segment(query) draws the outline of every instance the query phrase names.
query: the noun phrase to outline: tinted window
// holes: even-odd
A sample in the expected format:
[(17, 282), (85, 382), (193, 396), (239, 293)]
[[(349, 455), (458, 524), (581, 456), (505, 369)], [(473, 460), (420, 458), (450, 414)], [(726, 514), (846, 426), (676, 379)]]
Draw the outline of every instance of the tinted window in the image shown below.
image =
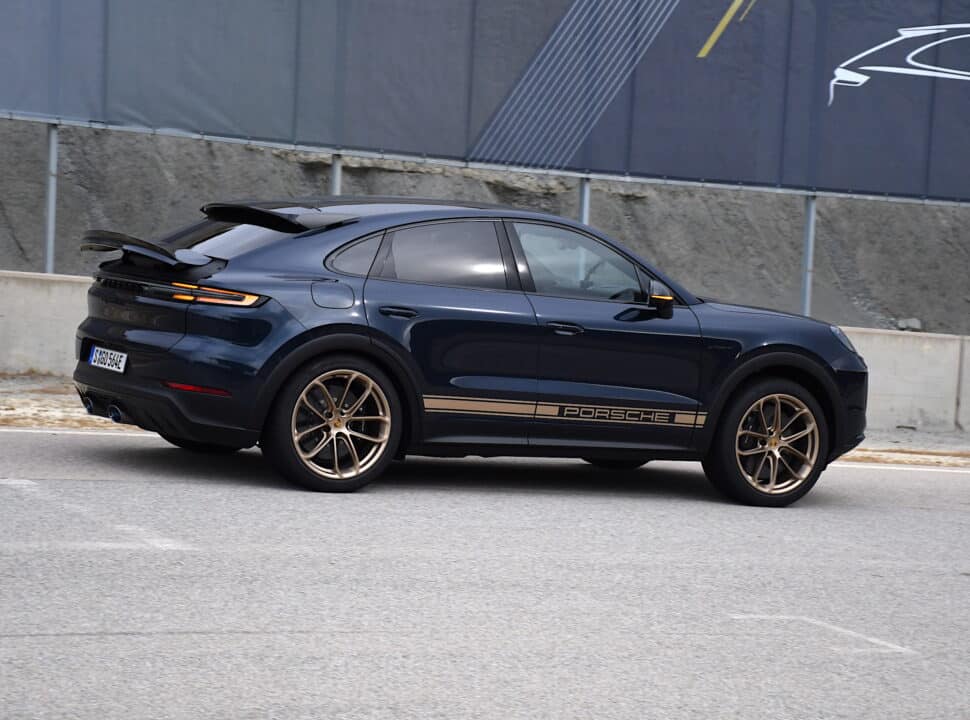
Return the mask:
[(355, 242), (339, 251), (330, 258), (329, 265), (332, 269), (349, 274), (364, 276), (368, 274), (380, 244), (381, 235)]
[(513, 223), (537, 293), (560, 296), (631, 301), (638, 299), (641, 290), (635, 267), (632, 263), (605, 245), (585, 235), (553, 226), (524, 223)]
[(381, 273), (383, 277), (416, 282), (493, 289), (506, 289), (506, 281), (503, 262), (493, 222), (453, 222), (433, 224), (399, 230), (389, 235), (390, 246)]

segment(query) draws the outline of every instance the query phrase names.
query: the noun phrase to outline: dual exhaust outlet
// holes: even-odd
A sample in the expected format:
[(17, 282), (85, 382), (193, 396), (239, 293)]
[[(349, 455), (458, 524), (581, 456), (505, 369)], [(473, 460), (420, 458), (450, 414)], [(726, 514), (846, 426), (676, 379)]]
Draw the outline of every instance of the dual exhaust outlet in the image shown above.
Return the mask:
[(115, 403), (111, 403), (106, 406), (104, 413), (99, 412), (93, 399), (87, 395), (82, 395), (81, 399), (83, 406), (88, 414), (104, 416), (111, 420), (112, 422), (122, 424), (130, 424), (131, 420), (122, 407)]

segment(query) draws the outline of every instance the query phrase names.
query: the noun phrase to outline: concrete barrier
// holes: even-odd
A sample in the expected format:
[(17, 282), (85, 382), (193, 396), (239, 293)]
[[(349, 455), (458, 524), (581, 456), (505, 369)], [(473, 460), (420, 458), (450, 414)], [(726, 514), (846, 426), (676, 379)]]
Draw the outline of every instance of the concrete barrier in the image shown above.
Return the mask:
[(34, 372), (67, 375), (72, 374), (75, 362), (74, 355), (75, 330), (87, 313), (86, 292), (92, 281), (89, 277), (20, 272), (0, 271), (0, 372), (13, 373)]
[(855, 346), (865, 359), (870, 370), (868, 417), (871, 427), (891, 428), (902, 425), (928, 429), (953, 429), (957, 421), (957, 399), (960, 395), (961, 346), (967, 341), (960, 336), (860, 328), (844, 328)]
[(970, 337), (964, 337), (962, 344), (962, 353), (959, 386), (960, 384), (960, 390), (958, 398), (958, 405), (957, 422), (959, 427), (964, 430), (970, 431)]
[[(892, 428), (901, 425), (927, 429), (953, 429), (956, 425), (970, 430), (970, 337), (861, 328), (844, 328), (870, 366), (869, 426), (875, 428)], [(0, 271), (0, 372), (11, 373), (36, 372), (68, 375), (73, 372), (75, 330), (86, 314), (86, 292), (92, 280), (86, 277)]]

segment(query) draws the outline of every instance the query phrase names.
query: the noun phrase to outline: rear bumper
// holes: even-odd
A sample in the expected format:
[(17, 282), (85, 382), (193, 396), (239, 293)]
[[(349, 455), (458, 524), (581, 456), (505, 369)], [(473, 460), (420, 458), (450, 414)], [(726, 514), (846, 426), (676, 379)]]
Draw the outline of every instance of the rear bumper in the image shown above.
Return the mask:
[(146, 385), (143, 381), (135, 383), (121, 375), (110, 377), (113, 373), (91, 367), (84, 361), (78, 363), (74, 375), (75, 384), (80, 395), (90, 401), (92, 414), (108, 417), (109, 406), (116, 406), (124, 415), (123, 421), (160, 434), (207, 443), (241, 447), (253, 446), (259, 438), (259, 431), (235, 426), (232, 421), (235, 403), (231, 398), (203, 396), (170, 389), (159, 383), (157, 388)]
[[(79, 326), (76, 341), (77, 363), (73, 377), (81, 395), (90, 399), (94, 414), (106, 415), (109, 405), (116, 405), (125, 415), (124, 421), (158, 433), (202, 442), (249, 447), (258, 440), (265, 415), (255, 407), (278, 350), (304, 329), (280, 304), (272, 300), (257, 308), (193, 307), (186, 311), (186, 333), (178, 335), (150, 327), (134, 327), (110, 318), (90, 316)], [(128, 354), (123, 374), (94, 367), (87, 362), (93, 345)], [(222, 396), (169, 387), (166, 382), (217, 389), (227, 395)]]

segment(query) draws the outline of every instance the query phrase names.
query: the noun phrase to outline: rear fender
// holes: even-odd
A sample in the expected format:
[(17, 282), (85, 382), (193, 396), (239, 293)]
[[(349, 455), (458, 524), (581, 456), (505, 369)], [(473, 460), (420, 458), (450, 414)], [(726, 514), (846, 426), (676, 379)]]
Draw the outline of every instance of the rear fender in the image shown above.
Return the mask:
[(421, 429), (420, 396), (417, 390), (418, 385), (411, 371), (392, 350), (383, 343), (371, 337), (367, 330), (352, 326), (321, 334), (317, 331), (311, 331), (293, 339), (277, 352), (265, 365), (261, 389), (254, 406), (251, 427), (261, 428), (283, 384), (300, 367), (317, 357), (337, 353), (351, 353), (360, 355), (376, 363), (389, 374), (404, 402), (408, 426), (406, 435), (413, 440), (419, 440), (422, 436)]

